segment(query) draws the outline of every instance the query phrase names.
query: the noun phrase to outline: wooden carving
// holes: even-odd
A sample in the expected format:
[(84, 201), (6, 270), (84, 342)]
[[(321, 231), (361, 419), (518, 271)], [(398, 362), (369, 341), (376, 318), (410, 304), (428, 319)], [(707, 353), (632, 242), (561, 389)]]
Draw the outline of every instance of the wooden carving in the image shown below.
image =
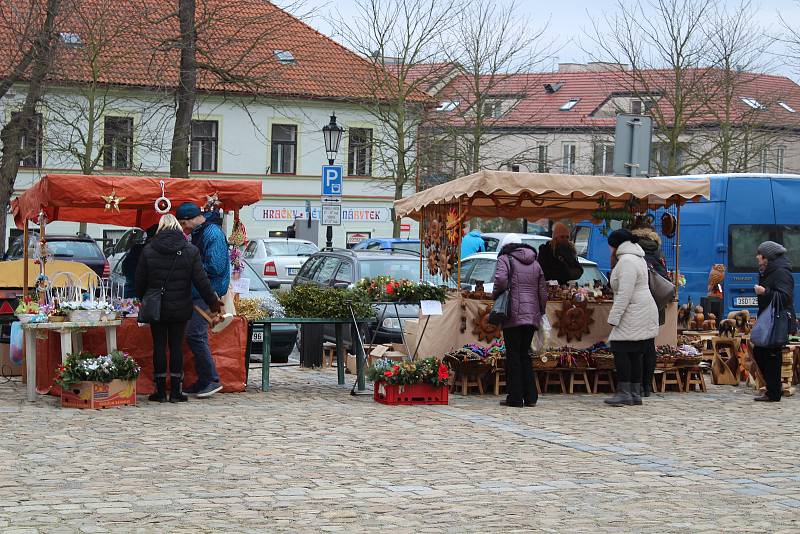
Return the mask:
[(478, 340), (489, 342), (502, 337), (502, 330), (500, 326), (492, 324), (487, 320), (492, 308), (492, 304), (487, 304), (486, 306), (478, 311), (477, 317), (473, 318), (473, 328), (472, 333), (478, 337)]
[(558, 338), (565, 337), (568, 344), (573, 338), (580, 341), (583, 335), (590, 333), (590, 325), (594, 323), (593, 315), (594, 309), (589, 307), (587, 301), (581, 302), (563, 301), (562, 309), (557, 312), (557, 320), (553, 326), (557, 331)]

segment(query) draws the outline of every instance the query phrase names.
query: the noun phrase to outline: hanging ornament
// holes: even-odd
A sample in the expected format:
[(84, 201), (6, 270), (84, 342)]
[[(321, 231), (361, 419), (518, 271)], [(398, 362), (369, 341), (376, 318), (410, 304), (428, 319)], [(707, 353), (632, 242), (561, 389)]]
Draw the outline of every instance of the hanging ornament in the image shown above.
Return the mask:
[(107, 196), (100, 196), (105, 202), (104, 211), (113, 210), (119, 213), (120, 211), (119, 207), (121, 202), (127, 197), (117, 197), (115, 190), (113, 188), (111, 194)]
[(164, 180), (160, 180), (161, 196), (155, 200), (154, 205), (155, 211), (161, 215), (167, 214), (171, 209), (171, 202), (165, 195), (165, 184)]
[(236, 247), (242, 246), (247, 242), (247, 238), (246, 229), (244, 225), (237, 215), (235, 218), (231, 234), (228, 240), (230, 244)]
[(217, 191), (211, 195), (206, 195), (207, 201), (204, 207), (203, 211), (210, 211), (214, 210), (219, 207), (221, 203), (220, 203)]

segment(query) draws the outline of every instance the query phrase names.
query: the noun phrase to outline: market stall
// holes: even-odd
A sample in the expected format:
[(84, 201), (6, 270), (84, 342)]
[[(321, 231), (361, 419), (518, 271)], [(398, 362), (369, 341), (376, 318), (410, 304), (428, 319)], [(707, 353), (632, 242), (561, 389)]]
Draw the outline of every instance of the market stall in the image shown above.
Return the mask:
[[(52, 221), (68, 221), (107, 224), (145, 228), (157, 222), (163, 214), (173, 212), (182, 202), (193, 202), (220, 213), (233, 212), (234, 231), (244, 235), (238, 216), (238, 209), (261, 199), (261, 182), (252, 180), (203, 180), (165, 179), (137, 176), (106, 176), (66, 174), (46, 176), (12, 202), (12, 211), (17, 226), (23, 229), (26, 241), (30, 222), (38, 225), (40, 238), (39, 255), (35, 258), (36, 272), (29, 273), (28, 248), (24, 247), (25, 258), (22, 275), (24, 294), (32, 287), (33, 295), (25, 319), (33, 323), (46, 323), (65, 320), (65, 315), (84, 314), (79, 320), (68, 319), (81, 327), (72, 329), (87, 338), (79, 340), (86, 350), (105, 350), (97, 337), (98, 329), (108, 331), (109, 321), (117, 321), (119, 316), (134, 314), (130, 302), (124, 302), (108, 283), (88, 273), (85, 279), (68, 276), (61, 290), (56, 278), (63, 275), (47, 267), (53, 261), (47, 250), (45, 226)], [(242, 391), (245, 384), (244, 353), (247, 342), (247, 320), (237, 319), (220, 334), (211, 336), (212, 347), (219, 346), (214, 352), (226, 391)], [(150, 335), (144, 335), (134, 319), (126, 318), (116, 328), (116, 343), (119, 349), (128, 353), (145, 369), (151, 366)], [(50, 391), (55, 369), (62, 359), (57, 336), (38, 340), (35, 383), (39, 392)], [(138, 378), (141, 383), (139, 394), (152, 391), (151, 373), (144, 373)], [(40, 335), (48, 331), (65, 329), (39, 327)], [(191, 358), (186, 358), (187, 374), (191, 375)]]
[[(493, 171), (481, 171), (429, 189), (395, 202), (396, 217), (409, 217), (419, 221), (426, 252), (419, 268), (432, 276), (453, 277), (461, 285), (460, 245), (467, 221), (476, 217), (524, 218), (533, 220), (541, 218), (602, 221), (629, 220), (646, 215), (649, 210), (674, 207), (675, 215), (671, 223), (675, 233), (674, 264), (669, 266), (672, 280), (679, 281), (680, 206), (686, 202), (709, 197), (709, 179), (628, 178), (605, 176), (585, 176)], [(547, 315), (553, 327), (547, 346), (580, 349), (590, 347), (607, 338), (611, 328), (607, 323), (612, 296), (599, 287), (578, 288), (574, 286), (551, 287)], [(442, 316), (429, 319), (428, 329), (440, 335), (416, 337), (417, 325), (409, 322), (408, 343), (419, 344), (419, 356), (438, 356), (472, 343), (487, 343), (501, 337), (501, 330), (487, 321), (491, 305), (490, 296), (479, 291), (460, 291), (451, 293)], [(657, 340), (658, 345), (673, 346), (677, 345), (677, 307), (674, 301), (668, 308), (664, 325)]]

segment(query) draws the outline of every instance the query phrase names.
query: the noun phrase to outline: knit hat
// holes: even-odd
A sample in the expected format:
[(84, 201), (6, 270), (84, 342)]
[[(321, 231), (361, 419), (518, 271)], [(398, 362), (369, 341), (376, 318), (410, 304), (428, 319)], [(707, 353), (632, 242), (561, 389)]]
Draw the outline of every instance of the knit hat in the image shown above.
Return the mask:
[(522, 244), (522, 236), (518, 234), (514, 233), (510, 233), (504, 236), (497, 249), (497, 250), (501, 250), (505, 245), (512, 244)]
[(179, 220), (185, 220), (192, 219), (197, 216), (201, 214), (200, 208), (195, 204), (191, 202), (185, 202), (178, 207), (176, 211), (176, 218)]
[(639, 237), (633, 234), (629, 229), (621, 228), (611, 233), (608, 237), (608, 243), (612, 248), (617, 248), (626, 241), (629, 241), (633, 243), (638, 243)]
[(786, 251), (785, 247), (780, 244), (773, 241), (765, 241), (758, 246), (757, 252), (762, 256), (768, 260), (775, 260), (778, 256), (783, 255)]

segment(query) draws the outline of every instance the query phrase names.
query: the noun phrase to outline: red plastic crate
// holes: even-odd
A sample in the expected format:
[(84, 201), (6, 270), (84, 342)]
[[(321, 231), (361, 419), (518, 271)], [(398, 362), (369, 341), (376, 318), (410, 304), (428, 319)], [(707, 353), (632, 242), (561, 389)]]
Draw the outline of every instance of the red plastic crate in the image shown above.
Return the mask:
[(374, 385), (374, 393), (373, 397), (376, 402), (391, 405), (448, 405), (448, 386), (434, 386), (430, 384), (417, 384), (407, 385), (387, 384), (384, 382), (376, 382)]

